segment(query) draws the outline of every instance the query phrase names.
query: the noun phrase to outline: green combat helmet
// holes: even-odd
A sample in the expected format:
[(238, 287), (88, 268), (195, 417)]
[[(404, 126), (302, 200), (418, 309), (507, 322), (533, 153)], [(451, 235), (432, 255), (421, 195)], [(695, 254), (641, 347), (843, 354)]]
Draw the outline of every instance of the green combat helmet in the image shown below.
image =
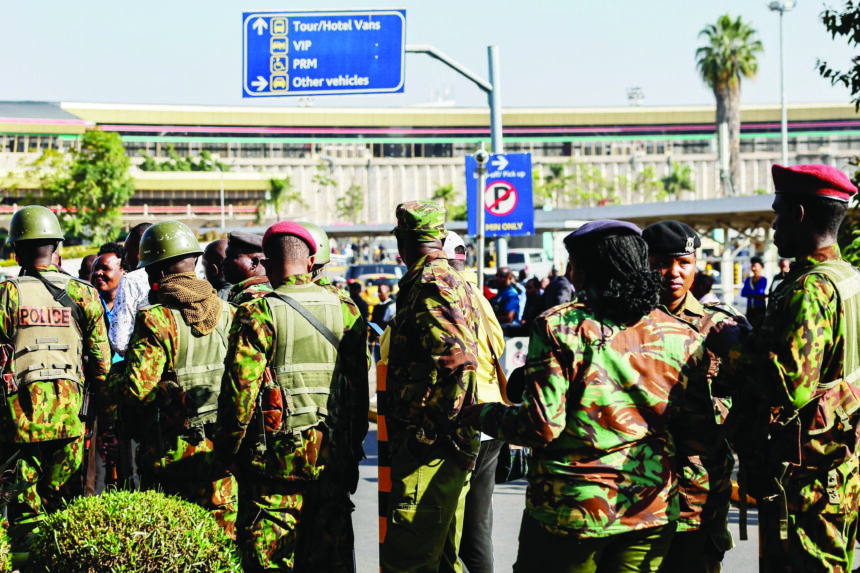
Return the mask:
[(8, 242), (13, 243), (19, 241), (42, 239), (49, 239), (64, 240), (64, 235), (56, 215), (47, 207), (34, 205), (25, 207), (17, 211), (11, 219)]
[(140, 260), (137, 269), (175, 257), (186, 255), (201, 255), (202, 251), (196, 237), (189, 227), (179, 221), (163, 221), (153, 225), (144, 232), (140, 242)]
[(329, 239), (322, 227), (314, 223), (303, 222), (302, 224), (312, 235), (317, 245), (317, 248), (315, 258), (315, 265), (324, 265), (330, 263), (330, 256), (331, 252)]

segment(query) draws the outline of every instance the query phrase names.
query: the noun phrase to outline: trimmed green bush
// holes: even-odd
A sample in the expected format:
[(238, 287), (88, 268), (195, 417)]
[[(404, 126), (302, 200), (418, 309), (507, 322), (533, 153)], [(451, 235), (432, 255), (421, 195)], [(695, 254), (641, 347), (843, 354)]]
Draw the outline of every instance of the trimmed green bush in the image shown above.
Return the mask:
[(112, 491), (99, 496), (77, 498), (65, 509), (48, 516), (40, 527), (31, 549), (27, 572), (74, 573), (151, 573), (172, 571), (189, 573), (242, 572), (237, 548), (206, 510), (178, 499), (155, 492)]

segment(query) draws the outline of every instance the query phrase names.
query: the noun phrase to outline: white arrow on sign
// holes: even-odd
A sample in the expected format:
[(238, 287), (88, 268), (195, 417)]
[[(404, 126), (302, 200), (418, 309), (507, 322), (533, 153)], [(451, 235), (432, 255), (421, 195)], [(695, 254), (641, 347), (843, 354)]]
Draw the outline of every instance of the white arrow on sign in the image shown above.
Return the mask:
[(507, 159), (503, 155), (500, 155), (490, 163), (498, 170), (504, 170), (509, 163)]
[(258, 36), (263, 34), (263, 30), (268, 28), (267, 22), (263, 19), (258, 17), (251, 26), (258, 32)]
[(264, 90), (268, 85), (268, 81), (263, 77), (258, 75), (256, 80), (252, 81), (251, 84), (258, 92)]

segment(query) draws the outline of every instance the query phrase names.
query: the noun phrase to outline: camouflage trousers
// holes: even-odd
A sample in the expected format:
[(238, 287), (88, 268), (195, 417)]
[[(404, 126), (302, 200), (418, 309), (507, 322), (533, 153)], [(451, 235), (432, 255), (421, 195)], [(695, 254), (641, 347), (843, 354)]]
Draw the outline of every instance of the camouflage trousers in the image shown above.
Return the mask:
[(771, 573), (850, 573), (853, 560), (855, 540), (858, 532), (858, 500), (860, 496), (860, 477), (858, 473), (858, 459), (853, 459), (825, 474), (801, 480), (788, 480), (785, 485), (787, 505), (787, 525), (788, 539), (780, 540), (780, 501), (759, 502), (759, 515), (761, 552), (760, 571)]
[(46, 514), (62, 509), (66, 501), (83, 494), (82, 469), (84, 450), (82, 437), (31, 443), (9, 443), (0, 445), (0, 452), (4, 461), (17, 453), (16, 479), (33, 484), (15, 497), (7, 507), (7, 518), (11, 526), (22, 526), (17, 530), (10, 530), (13, 544), (17, 550), (30, 532), (37, 526), (40, 519)]
[(209, 511), (231, 539), (236, 539), (236, 524), (238, 504), (238, 487), (235, 478), (225, 472), (215, 472), (214, 479), (202, 479), (189, 476), (166, 474), (155, 474), (140, 470), (140, 483), (142, 491), (155, 490), (178, 497), (192, 503), (196, 504)]
[(289, 482), (270, 480), (249, 475), (247, 479), (239, 479), (239, 513), (237, 523), (237, 539), (242, 552), (244, 572), (249, 573), (263, 571), (304, 571), (353, 572), (354, 568), (353, 556), (354, 540), (351, 515), (354, 508), (344, 487), (333, 481), (322, 478), (315, 482)]

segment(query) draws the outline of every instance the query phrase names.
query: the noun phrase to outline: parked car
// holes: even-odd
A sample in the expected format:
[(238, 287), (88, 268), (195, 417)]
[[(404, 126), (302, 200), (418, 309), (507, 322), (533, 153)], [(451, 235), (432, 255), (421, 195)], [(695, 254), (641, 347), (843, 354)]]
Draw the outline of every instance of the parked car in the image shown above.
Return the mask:
[(407, 266), (390, 263), (367, 263), (365, 264), (358, 264), (352, 265), (347, 269), (346, 280), (356, 280), (360, 277), (369, 275), (382, 276), (387, 276), (398, 281), (407, 271)]

